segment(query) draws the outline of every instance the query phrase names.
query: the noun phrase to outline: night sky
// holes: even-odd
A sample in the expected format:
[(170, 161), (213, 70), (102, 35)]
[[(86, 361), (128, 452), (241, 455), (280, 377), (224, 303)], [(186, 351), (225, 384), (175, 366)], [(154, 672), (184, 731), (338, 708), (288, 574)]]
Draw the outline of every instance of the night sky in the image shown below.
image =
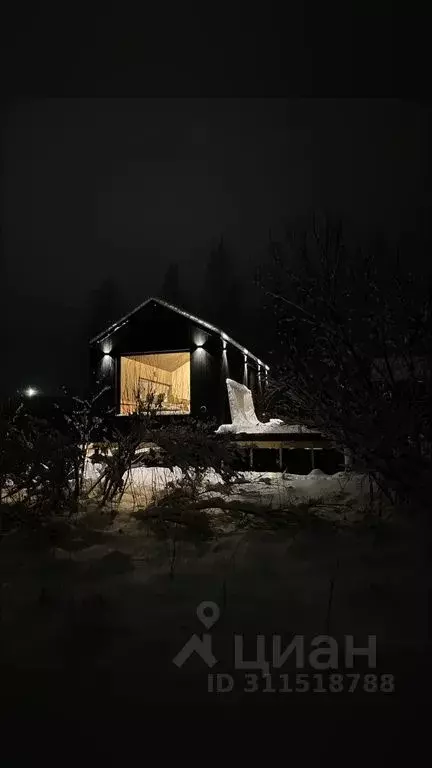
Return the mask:
[[(74, 59), (62, 52), (61, 39), (53, 40), (63, 78), (60, 82), (44, 47), (49, 33), (40, 21), (39, 55), (34, 61), (39, 81), (30, 65), (35, 44), (29, 28), (10, 38), (9, 52), (17, 83), (2, 111), (2, 329), (6, 329), (1, 384), (7, 392), (30, 383), (51, 391), (63, 382), (75, 386), (80, 380), (89, 321), (89, 295), (106, 277), (116, 279), (127, 311), (150, 295), (159, 295), (165, 270), (171, 262), (179, 262), (181, 281), (192, 295), (199, 294), (202, 271), (211, 249), (222, 235), (233, 256), (236, 270), (250, 279), (251, 265), (265, 255), (269, 230), (279, 234), (281, 224), (318, 209), (338, 216), (363, 237), (380, 232), (391, 238), (427, 235), (431, 203), (430, 155), (431, 109), (428, 101), (396, 98), (346, 99), (250, 97), (214, 98), (203, 98), (202, 63), (209, 75), (209, 92), (213, 92), (218, 60), (223, 94), (230, 94), (241, 76), (241, 67), (232, 68), (232, 78), (227, 77), (237, 39), (231, 28), (226, 55), (218, 58), (217, 34), (210, 40), (196, 37), (204, 60), (195, 59), (187, 44), (181, 59), (170, 49), (169, 63), (159, 50), (160, 68), (143, 98), (130, 98), (130, 94), (141, 94), (139, 73), (150, 60), (148, 29), (144, 63), (136, 34), (132, 43), (124, 36), (112, 47), (112, 26), (102, 20), (96, 41), (90, 28)], [(305, 60), (301, 37), (290, 48), (289, 64), (294, 62), (296, 51), (303, 56), (304, 68), (299, 90), (307, 97), (313, 71), (318, 73), (317, 58)], [(249, 57), (257, 39), (249, 34), (246, 41)], [(123, 88), (129, 71), (134, 72), (130, 90)], [(328, 59), (335, 72), (336, 60), (334, 53)], [(170, 70), (174, 87), (166, 88)], [(281, 94), (281, 71), (275, 82)], [(299, 13), (304, 37), (307, 24)], [(24, 60), (17, 57), (20, 50), (27, 51)]]

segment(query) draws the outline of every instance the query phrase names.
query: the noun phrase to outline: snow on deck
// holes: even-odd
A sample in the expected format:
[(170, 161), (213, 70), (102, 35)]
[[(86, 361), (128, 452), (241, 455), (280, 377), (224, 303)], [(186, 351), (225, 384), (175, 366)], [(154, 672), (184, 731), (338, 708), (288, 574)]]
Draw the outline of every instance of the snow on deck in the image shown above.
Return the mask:
[(273, 422), (252, 424), (222, 424), (216, 431), (217, 434), (272, 434), (276, 435), (283, 434), (317, 434), (317, 431), (302, 425), (287, 425), (277, 421)]

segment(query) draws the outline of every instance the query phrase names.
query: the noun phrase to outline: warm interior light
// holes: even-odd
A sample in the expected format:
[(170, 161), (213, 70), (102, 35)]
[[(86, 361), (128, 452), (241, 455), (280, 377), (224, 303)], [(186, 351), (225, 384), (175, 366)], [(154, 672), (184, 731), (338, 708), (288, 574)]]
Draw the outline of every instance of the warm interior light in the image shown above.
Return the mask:
[(190, 414), (190, 378), (191, 356), (189, 352), (180, 351), (165, 353), (147, 353), (140, 355), (120, 356), (120, 414), (129, 414), (135, 412), (140, 401), (143, 403), (160, 401), (159, 414)]

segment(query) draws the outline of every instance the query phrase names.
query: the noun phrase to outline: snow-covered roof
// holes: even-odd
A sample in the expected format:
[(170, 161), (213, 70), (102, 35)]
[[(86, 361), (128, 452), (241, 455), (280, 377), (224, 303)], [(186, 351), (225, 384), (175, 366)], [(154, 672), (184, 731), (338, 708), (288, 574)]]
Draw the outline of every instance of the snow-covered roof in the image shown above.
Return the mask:
[(230, 343), (236, 347), (246, 355), (251, 358), (264, 367), (269, 371), (269, 366), (264, 363), (242, 345), (237, 342), (219, 328), (208, 322), (162, 299), (155, 297), (150, 297), (143, 302), (130, 312), (121, 318), (116, 322), (90, 340), (90, 344), (103, 341), (112, 333), (127, 323), (132, 316), (151, 302), (156, 303), (181, 315), (209, 330), (220, 335), (223, 340)]

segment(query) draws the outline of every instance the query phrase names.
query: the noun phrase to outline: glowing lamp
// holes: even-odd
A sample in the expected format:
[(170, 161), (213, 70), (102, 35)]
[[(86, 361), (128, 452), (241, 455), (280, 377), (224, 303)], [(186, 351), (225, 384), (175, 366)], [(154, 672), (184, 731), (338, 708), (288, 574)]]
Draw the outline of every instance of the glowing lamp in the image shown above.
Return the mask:
[(34, 396), (38, 393), (38, 390), (36, 388), (32, 387), (27, 387), (24, 392), (25, 395), (30, 398)]
[(205, 332), (199, 329), (195, 329), (192, 338), (195, 347), (199, 348), (204, 347), (208, 339), (208, 334)]
[(111, 353), (112, 349), (112, 343), (111, 339), (108, 339), (104, 340), (101, 346), (101, 349), (104, 355), (107, 355)]

